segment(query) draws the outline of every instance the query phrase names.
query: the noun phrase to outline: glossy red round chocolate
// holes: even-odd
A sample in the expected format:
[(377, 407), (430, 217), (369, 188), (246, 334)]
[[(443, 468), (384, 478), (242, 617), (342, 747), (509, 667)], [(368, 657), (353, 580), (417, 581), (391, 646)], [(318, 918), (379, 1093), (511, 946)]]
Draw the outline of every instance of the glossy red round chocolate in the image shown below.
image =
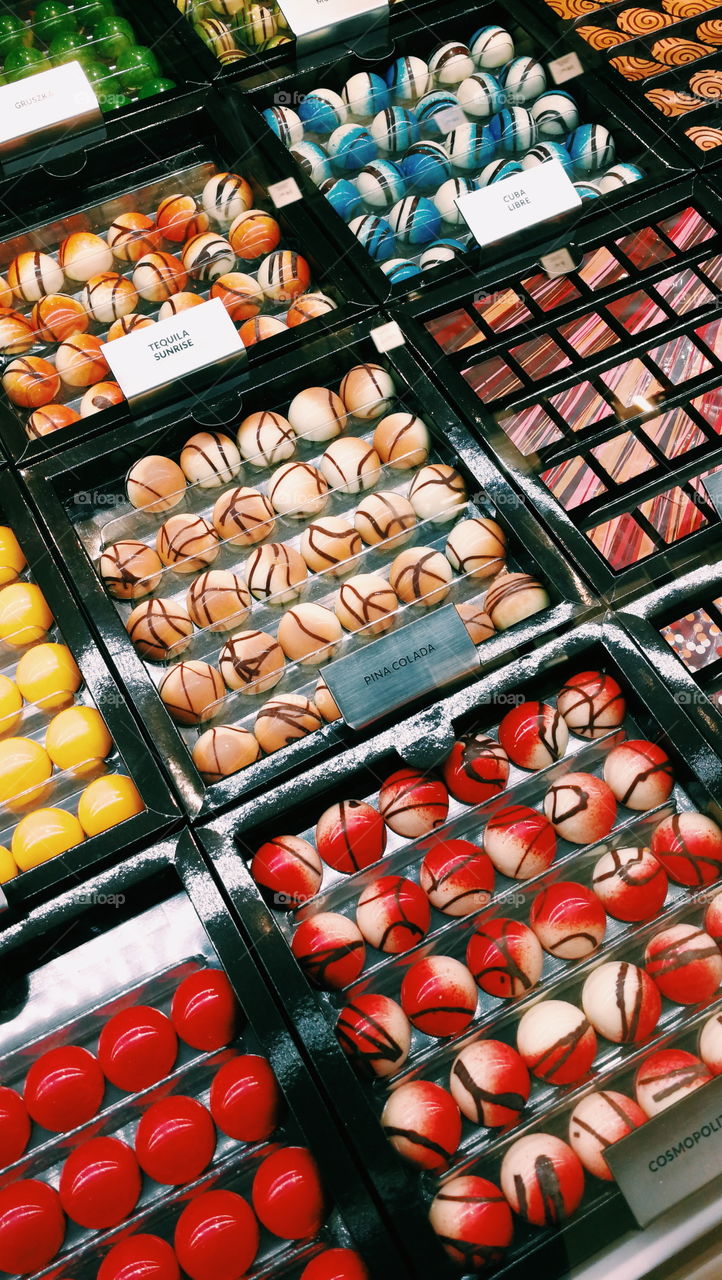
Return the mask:
[(239, 1280), (251, 1267), (258, 1250), (260, 1235), (258, 1225), (252, 1209), (240, 1195), (226, 1190), (213, 1190), (199, 1195), (188, 1204), (179, 1217), (175, 1228), (174, 1243), (177, 1258), (184, 1272), (193, 1280)]
[(490, 859), (481, 847), (464, 840), (453, 839), (438, 841), (427, 851), (420, 868), (420, 883), (432, 906), (448, 915), (460, 917), (474, 913), (490, 901), (494, 887), (494, 868)]
[(23, 1098), (30, 1117), (42, 1127), (52, 1132), (67, 1132), (90, 1120), (99, 1110), (105, 1090), (105, 1081), (99, 1063), (93, 1055), (79, 1046), (64, 1046), (46, 1052), (30, 1067), (25, 1080)]
[(159, 1237), (148, 1234), (138, 1234), (122, 1240), (112, 1248), (103, 1261), (97, 1274), (97, 1280), (180, 1280), (180, 1270), (172, 1247)]
[(4, 1169), (21, 1157), (27, 1146), (30, 1137), (31, 1125), (23, 1099), (12, 1088), (0, 1087), (0, 1168)]
[(379, 808), (384, 821), (396, 833), (409, 838), (417, 838), (427, 834), (444, 823), (448, 815), (449, 797), (446, 787), (441, 781), (411, 768), (405, 768), (395, 772), (384, 781), (379, 792)]
[(213, 1159), (216, 1137), (212, 1119), (206, 1108), (195, 1099), (181, 1095), (172, 1095), (153, 1104), (141, 1118), (136, 1132), (135, 1149), (138, 1162), (145, 1173), (157, 1182), (164, 1185), (181, 1185), (194, 1180), (201, 1175)]
[(119, 1089), (131, 1093), (141, 1091), (160, 1081), (171, 1072), (176, 1061), (178, 1046), (176, 1033), (168, 1017), (155, 1008), (139, 1005), (119, 1012), (111, 1017), (101, 1032), (98, 1045), (98, 1058), (106, 1078)]
[(231, 1042), (237, 1032), (240, 1013), (234, 991), (225, 973), (218, 969), (202, 969), (183, 980), (174, 994), (171, 1009), (171, 1019), (178, 1036), (191, 1047), (208, 1052), (223, 1048)]
[(478, 992), (474, 979), (468, 968), (453, 957), (440, 955), (431, 955), (416, 961), (406, 972), (401, 985), (401, 1005), (410, 1021), (417, 1029), (430, 1036), (441, 1038), (458, 1035), (470, 1025), (476, 1012)]
[(46, 1183), (36, 1180), (20, 1180), (0, 1189), (0, 1271), (16, 1275), (26, 1275), (47, 1266), (59, 1251), (65, 1235), (65, 1221), (57, 1192)]
[(239, 1055), (224, 1064), (215, 1075), (210, 1089), (210, 1110), (217, 1127), (226, 1135), (239, 1141), (256, 1142), (269, 1138), (278, 1124), (282, 1106), (282, 1098), (278, 1083), (269, 1062), (259, 1055)]
[(529, 923), (544, 949), (549, 953), (564, 959), (578, 959), (592, 953), (601, 942), (606, 930), (607, 917), (603, 907), (595, 893), (584, 885), (573, 881), (559, 881), (538, 892), (533, 901), (529, 915)]
[(564, 755), (568, 743), (569, 733), (566, 723), (558, 710), (548, 704), (536, 701), (523, 702), (508, 712), (503, 718), (498, 729), (499, 741), (512, 763), (521, 768), (533, 771), (549, 766)]
[(418, 1167), (438, 1171), (444, 1171), (457, 1150), (461, 1138), (462, 1126), (459, 1108), (449, 1092), (436, 1083), (426, 1080), (412, 1080), (404, 1083), (389, 1095), (381, 1117), (382, 1128), (390, 1143), (401, 1156)]
[(456, 742), (443, 766), (443, 777), (450, 794), (460, 802), (473, 805), (481, 804), (504, 790), (507, 784), (509, 772), (509, 760), (501, 744), (481, 733), (471, 733)]
[(267, 1229), (280, 1238), (293, 1240), (311, 1238), (319, 1229), (324, 1219), (324, 1197), (317, 1167), (309, 1151), (300, 1147), (284, 1147), (267, 1157), (257, 1171), (252, 1188), (253, 1207), (260, 1221)]
[(300, 1280), (369, 1280), (369, 1273), (360, 1255), (354, 1250), (339, 1248), (325, 1250), (314, 1257), (306, 1266), (300, 1276)]
[(291, 946), (292, 952), (310, 980), (316, 985), (325, 988), (343, 988), (355, 980), (361, 973), (365, 963), (366, 949), (363, 937), (355, 922), (336, 912), (321, 912), (301, 922), (293, 936)]
[(364, 801), (351, 799), (340, 802), (329, 807), (318, 820), (315, 831), (316, 847), (321, 858), (334, 869), (344, 874), (352, 874), (360, 869), (370, 866), (381, 858), (387, 842), (387, 833), (383, 818), (373, 806)]
[(132, 1212), (139, 1198), (141, 1189), (141, 1175), (134, 1153), (125, 1143), (110, 1137), (98, 1137), (83, 1143), (69, 1154), (62, 1169), (59, 1187), (61, 1204), (67, 1216), (81, 1226), (93, 1229), (104, 1229), (118, 1225)]

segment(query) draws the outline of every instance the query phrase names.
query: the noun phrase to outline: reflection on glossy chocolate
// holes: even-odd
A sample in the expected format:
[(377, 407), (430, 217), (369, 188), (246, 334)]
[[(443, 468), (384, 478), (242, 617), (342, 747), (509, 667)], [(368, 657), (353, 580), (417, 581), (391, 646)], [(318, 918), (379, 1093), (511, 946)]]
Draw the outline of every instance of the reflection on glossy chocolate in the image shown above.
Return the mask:
[(169, 669), (159, 686), (159, 694), (166, 708), (177, 723), (184, 725), (198, 724), (216, 713), (216, 703), (226, 694), (220, 672), (208, 663), (200, 661), (183, 661)]
[(144, 657), (153, 661), (164, 661), (170, 656), (177, 657), (188, 648), (193, 634), (193, 624), (185, 608), (175, 600), (156, 598), (141, 603), (132, 612), (126, 622), (126, 630), (137, 651)]
[(274, 752), (309, 734), (322, 726), (323, 718), (313, 702), (304, 696), (290, 693), (270, 699), (258, 713), (254, 727), (254, 732), (263, 750), (268, 753)]

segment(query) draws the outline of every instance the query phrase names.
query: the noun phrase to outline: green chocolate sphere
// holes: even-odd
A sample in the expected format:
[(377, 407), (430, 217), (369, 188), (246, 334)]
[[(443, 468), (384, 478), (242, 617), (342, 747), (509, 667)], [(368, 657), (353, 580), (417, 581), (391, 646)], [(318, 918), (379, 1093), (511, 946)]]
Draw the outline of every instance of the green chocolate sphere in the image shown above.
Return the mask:
[(0, 54), (6, 56), (12, 49), (31, 45), (33, 40), (32, 31), (15, 15), (8, 13), (0, 13)]
[(8, 82), (14, 82), (40, 71), (49, 69), (51, 65), (41, 52), (33, 48), (21, 47), (10, 50), (5, 60), (4, 67), (4, 74)]
[(57, 36), (67, 32), (73, 32), (76, 27), (75, 19), (65, 3), (60, 0), (42, 0), (35, 12), (35, 29), (43, 43), (47, 45)]
[(135, 34), (131, 25), (126, 19), (115, 16), (104, 18), (93, 30), (92, 36), (94, 50), (98, 56), (111, 62), (116, 63), (122, 54), (136, 45)]
[(73, 12), (76, 20), (81, 27), (86, 30), (91, 30), (106, 18), (115, 16), (116, 12), (113, 0), (78, 0)]
[(149, 80), (157, 79), (160, 74), (159, 66), (154, 54), (150, 49), (144, 46), (137, 46), (122, 53), (117, 62), (117, 70), (119, 78), (125, 92), (129, 94), (137, 94), (142, 86)]
[(138, 91), (138, 98), (149, 98), (176, 88), (176, 83), (170, 79), (162, 78), (155, 78), (144, 83)]

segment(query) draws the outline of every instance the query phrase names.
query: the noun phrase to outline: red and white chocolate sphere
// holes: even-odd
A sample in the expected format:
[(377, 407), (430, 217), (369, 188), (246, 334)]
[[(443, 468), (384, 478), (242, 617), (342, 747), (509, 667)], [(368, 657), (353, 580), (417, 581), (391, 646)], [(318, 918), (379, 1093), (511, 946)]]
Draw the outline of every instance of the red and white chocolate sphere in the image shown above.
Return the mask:
[(529, 917), (530, 924), (542, 946), (547, 952), (563, 959), (578, 959), (590, 954), (600, 945), (606, 930), (606, 914), (601, 903), (592, 890), (581, 884), (570, 881), (560, 881), (538, 892), (533, 901)]
[(391, 875), (381, 877), (368, 884), (359, 898), (356, 913), (358, 927), (368, 943), (382, 951), (395, 954), (408, 951), (424, 938), (430, 925), (430, 908), (428, 899), (421, 886), (406, 878)]
[(656, 744), (645, 740), (629, 740), (612, 749), (604, 762), (604, 778), (618, 802), (633, 810), (646, 810), (662, 804), (670, 797), (674, 784), (672, 764), (666, 752)]
[(574, 844), (590, 844), (604, 839), (614, 827), (617, 809), (614, 795), (606, 783), (594, 775), (582, 772), (567, 774), (551, 785), (544, 799), (544, 811), (560, 837)]
[(426, 854), (420, 868), (420, 883), (432, 906), (447, 915), (461, 917), (474, 913), (490, 901), (494, 887), (494, 866), (482, 848), (466, 840), (450, 839), (436, 842)]
[(506, 1151), (501, 1168), (501, 1187), (513, 1210), (528, 1222), (540, 1226), (555, 1225), (572, 1216), (581, 1202), (584, 1191), (584, 1175), (581, 1162), (569, 1145), (556, 1136), (545, 1133), (534, 1133), (518, 1140)]
[(650, 1118), (662, 1112), (707, 1083), (714, 1077), (700, 1058), (684, 1050), (668, 1049), (650, 1054), (636, 1071), (634, 1082), (636, 1099), (645, 1114)]
[(722, 1074), (722, 1014), (715, 1014), (703, 1024), (699, 1037), (699, 1054), (703, 1062), (715, 1076)]
[(321, 815), (317, 823), (315, 835), (318, 852), (323, 860), (334, 869), (344, 874), (351, 874), (380, 860), (386, 845), (387, 835), (383, 819), (377, 810), (365, 801), (357, 800), (345, 800), (331, 806)]
[(506, 714), (499, 725), (498, 734), (499, 740), (511, 762), (521, 768), (529, 770), (538, 770), (554, 763), (564, 755), (568, 743), (569, 733), (568, 726), (559, 711), (550, 705), (540, 702), (523, 702)]
[(570, 731), (582, 737), (593, 739), (599, 738), (622, 726), (626, 712), (626, 705), (620, 684), (611, 676), (599, 672), (590, 671), (579, 673), (569, 678), (562, 687), (557, 697), (557, 708), (565, 720)]
[(624, 922), (641, 922), (651, 920), (657, 916), (665, 901), (668, 889), (668, 878), (664, 869), (647, 847), (626, 847), (607, 851), (595, 864), (592, 883), (594, 891), (609, 915)]
[(402, 1066), (408, 1055), (411, 1037), (411, 1027), (400, 1005), (395, 1001), (381, 994), (368, 993), (359, 995), (342, 1009), (336, 1022), (336, 1035), (343, 1050), (371, 1074), (381, 1077), (392, 1075)]
[(704, 929), (716, 941), (718, 945), (722, 946), (722, 892), (714, 895), (709, 902), (705, 912), (704, 921)]
[(314, 896), (320, 887), (323, 871), (321, 861), (316, 851), (309, 842), (299, 836), (285, 835), (271, 839), (259, 847), (252, 860), (250, 867), (251, 875), (258, 885), (267, 891), (274, 905), (287, 909), (292, 908)]
[(422, 1168), (438, 1171), (446, 1169), (459, 1144), (461, 1136), (461, 1119), (458, 1106), (450, 1094), (439, 1085), (425, 1080), (405, 1082), (389, 1096), (381, 1116), (381, 1124), (388, 1139), (401, 1156)]
[(614, 1091), (600, 1090), (589, 1093), (575, 1107), (569, 1120), (569, 1142), (585, 1169), (596, 1177), (613, 1182), (614, 1178), (606, 1159), (606, 1150), (646, 1122), (647, 1117), (641, 1108), (633, 1099)]
[(548, 869), (554, 860), (557, 844), (554, 829), (548, 819), (537, 810), (521, 805), (511, 805), (500, 810), (492, 816), (484, 831), (484, 848), (498, 872), (512, 879), (525, 880), (541, 874)]
[(510, 918), (501, 917), (488, 920), (479, 924), (467, 943), (466, 962), (481, 990), (498, 998), (507, 999), (520, 997), (535, 987), (543, 972), (543, 952), (536, 934), (523, 922)]
[(492, 1039), (484, 1039), (469, 1044), (458, 1054), (451, 1068), (449, 1084), (451, 1092), (463, 1115), (475, 1124), (491, 1127), (500, 1127), (516, 1123), (529, 1098), (531, 1083), (528, 1068), (519, 1053), (504, 1042)]
[(597, 1032), (614, 1043), (642, 1043), (650, 1038), (656, 1027), (661, 1014), (661, 999), (658, 989), (645, 971), (628, 962), (610, 961), (601, 965), (590, 974), (583, 985), (581, 1001), (585, 1014)]
[(293, 936), (291, 948), (294, 955), (310, 980), (319, 987), (336, 989), (345, 987), (359, 976), (364, 966), (366, 950), (363, 936), (354, 921), (336, 912), (320, 912), (300, 924)]
[(455, 1264), (466, 1271), (479, 1272), (498, 1266), (511, 1242), (513, 1234), (513, 1222), (510, 1207), (500, 1189), (488, 1180), (471, 1175), (454, 1178), (444, 1185), (431, 1204), (429, 1215), (431, 1225), (447, 1254)]
[(582, 1080), (591, 1068), (597, 1049), (596, 1035), (584, 1013), (569, 1002), (558, 1000), (545, 1000), (528, 1010), (522, 1017), (517, 1028), (517, 1048), (533, 1075), (547, 1082), (558, 1085), (567, 1085)]
[(647, 972), (655, 981), (662, 995), (679, 1004), (690, 1005), (705, 1002), (716, 994), (722, 982), (722, 955), (715, 941), (702, 929), (691, 923), (678, 923), (656, 933), (649, 941), (645, 949), (645, 965)]
[(462, 803), (473, 805), (480, 804), (499, 794), (506, 787), (509, 774), (509, 761), (505, 751), (499, 742), (480, 733), (471, 733), (456, 742), (443, 767), (444, 780), (452, 796)]
[(441, 955), (433, 955), (417, 961), (406, 972), (401, 987), (401, 1004), (412, 1025), (425, 1034), (440, 1038), (457, 1035), (466, 1029), (473, 1020), (477, 1008), (478, 990), (472, 975), (466, 967), (453, 957)]
[(396, 833), (409, 838), (416, 838), (427, 834), (443, 824), (448, 814), (449, 798), (445, 785), (439, 780), (411, 768), (405, 768), (394, 773), (382, 784), (379, 795), (379, 809), (385, 823)]
[(722, 875), (722, 831), (715, 821), (700, 812), (686, 811), (665, 819), (656, 829), (651, 839), (651, 851), (664, 867), (670, 879), (679, 884), (692, 887), (711, 884)]

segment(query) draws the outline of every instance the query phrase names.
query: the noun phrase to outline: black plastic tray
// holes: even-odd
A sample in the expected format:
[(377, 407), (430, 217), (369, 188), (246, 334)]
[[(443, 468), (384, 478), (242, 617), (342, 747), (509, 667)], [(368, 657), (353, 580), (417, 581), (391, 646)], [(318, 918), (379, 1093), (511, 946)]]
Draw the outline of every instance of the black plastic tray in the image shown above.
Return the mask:
[[(407, 1277), (411, 1274), (403, 1254), (389, 1234), (382, 1214), (369, 1192), (308, 1069), (291, 1038), (244, 941), (189, 832), (156, 844), (133, 856), (121, 869), (97, 875), (80, 889), (72, 889), (0, 935), (0, 947), (5, 975), (1, 1005), (3, 1025), (18, 1017), (27, 1002), (29, 981), (39, 965), (72, 956), (75, 948), (125, 923), (131, 926), (131, 942), (142, 956), (145, 940), (139, 930), (133, 940), (132, 921), (148, 909), (178, 901), (197, 915), (208, 955), (214, 954), (235, 988), (247, 1022), (245, 1028), (274, 1069), (286, 1101), (285, 1137), (308, 1146), (318, 1162), (323, 1182), (334, 1206), (322, 1234), (328, 1247), (356, 1247), (367, 1262), (372, 1277), (381, 1280), (389, 1274)], [(75, 994), (97, 1013), (109, 999), (99, 983), (85, 990), (82, 972), (73, 971), (72, 990), (58, 994), (58, 1018), (68, 1022), (76, 1015)], [(286, 1264), (262, 1273), (294, 1280), (318, 1247), (301, 1241), (295, 1249), (281, 1251)], [(173, 962), (174, 940), (171, 936), (153, 964), (145, 957), (146, 988), (162, 979), (164, 966), (182, 963), (183, 955)], [(120, 951), (117, 970), (113, 975), (115, 990), (133, 984), (132, 965)], [(205, 1190), (233, 1174), (227, 1156), (222, 1166), (203, 1177), (199, 1189)], [(188, 1192), (174, 1187), (169, 1198), (177, 1209), (169, 1224), (164, 1218), (159, 1228), (163, 1235)], [(83, 1280), (96, 1276), (92, 1255), (73, 1273)], [(47, 1001), (44, 1012), (57, 1039), (60, 1028)], [(124, 1226), (103, 1236), (103, 1243), (124, 1235)]]
[[(124, 494), (123, 478), (131, 464), (146, 452), (173, 451), (197, 428), (192, 419), (166, 415), (145, 423), (145, 431), (131, 442), (122, 428), (102, 439), (103, 452), (94, 441), (27, 470), (25, 476), (58, 559), (79, 596), (104, 650), (108, 653), (151, 738), (166, 763), (187, 812), (193, 815), (214, 812), (256, 789), (273, 787), (284, 772), (304, 769), (315, 755), (333, 756), (346, 751), (360, 737), (337, 721), (320, 729), (290, 747), (221, 782), (205, 788), (179, 732), (162, 705), (148, 671), (130, 643), (121, 618), (101, 584), (75, 525), (107, 507), (115, 494)], [(552, 608), (485, 642), (479, 651), (484, 669), (498, 666), (525, 649), (544, 642), (551, 630), (562, 630), (595, 607), (594, 598), (519, 498), (474, 442), (403, 344), (380, 356), (365, 325), (360, 324), (330, 338), (305, 346), (302, 357), (309, 362), (290, 372), (285, 359), (267, 367), (263, 379), (243, 401), (243, 414), (287, 402), (302, 386), (337, 384), (350, 367), (365, 360), (383, 364), (392, 374), (411, 409), (436, 427), (436, 438), (458, 462), (466, 476), (469, 493), (484, 491), (509, 535), (510, 547), (551, 592)]]
[(31, 903), (83, 880), (92, 870), (121, 860), (151, 838), (171, 829), (180, 822), (180, 811), (117, 682), (97, 648), (81, 612), (48, 553), (48, 540), (35, 520), (25, 494), (14, 477), (7, 470), (0, 475), (0, 521), (13, 527), (25, 555), (32, 578), (39, 585), (57, 622), (60, 639), (71, 649), (93, 701), (105, 720), (119, 756), (144, 799), (146, 810), (104, 833), (88, 839), (65, 854), (21, 874), (2, 886), (8, 907), (2, 923), (26, 911)]
[[(248, 865), (255, 848), (273, 835), (299, 833), (312, 826), (326, 807), (342, 798), (372, 796), (385, 776), (406, 764), (428, 771), (444, 758), (458, 733), (473, 728), (485, 733), (520, 697), (546, 698), (574, 671), (600, 669), (614, 676), (623, 687), (631, 720), (641, 735), (665, 743), (687, 803), (722, 819), (722, 765), (621, 626), (617, 615), (609, 614), (601, 622), (584, 625), (443, 701), (431, 712), (411, 718), (326, 768), (318, 767), (280, 787), (273, 795), (258, 797), (199, 828), (197, 833), (245, 933), (272, 985), (280, 993), (295, 992), (287, 1014), (342, 1113), (347, 1099), (353, 1104), (344, 1122), (352, 1138), (357, 1134), (357, 1098), (363, 1093), (368, 1110), (379, 1114), (386, 1096), (383, 1081), (341, 1089), (328, 1072), (330, 1054), (320, 1055), (319, 1042), (334, 1042), (333, 1021), (343, 1001), (343, 993), (323, 993), (310, 986), (296, 965), (288, 943), (290, 928), (285, 910), (272, 911), (254, 883)], [(522, 1234), (521, 1250), (495, 1273), (507, 1280), (522, 1280), (536, 1266), (549, 1278), (579, 1273), (592, 1256), (634, 1227), (633, 1218), (618, 1188), (589, 1179), (598, 1192), (560, 1232)], [(432, 1174), (420, 1174), (388, 1150), (389, 1168), (408, 1175), (417, 1186), (411, 1207), (417, 1211), (439, 1188)], [(384, 868), (381, 862), (352, 878), (363, 884)], [(503, 896), (504, 914), (515, 915), (518, 895)], [(461, 1172), (474, 1172), (471, 1152), (463, 1152)], [(425, 939), (414, 954), (418, 958), (436, 948)], [(346, 877), (338, 877), (321, 891), (345, 888)], [(531, 881), (509, 886), (523, 890)], [(322, 909), (344, 909), (332, 903)], [(452, 940), (444, 934), (446, 950)]]
[[(271, 156), (255, 126), (255, 116), (239, 90), (230, 89), (221, 94), (208, 87), (201, 102), (185, 115), (148, 123), (148, 127), (128, 132), (69, 158), (50, 173), (39, 169), (23, 177), (21, 184), (10, 179), (0, 184), (1, 239), (16, 242), (7, 260), (23, 246), (17, 242), (34, 228), (38, 231), (77, 212), (145, 184), (169, 178), (175, 171), (210, 160), (222, 170), (238, 166), (263, 190), (295, 173), (291, 157)], [(316, 288), (331, 287), (343, 300), (335, 311), (248, 348), (248, 359), (239, 355), (205, 397), (210, 418), (234, 413), (238, 381), (254, 381), (258, 370), (270, 358), (294, 352), (318, 334), (350, 322), (372, 304), (361, 275), (330, 245), (325, 231), (326, 201), (314, 191), (309, 196), (274, 211), (284, 233), (284, 244), (298, 248), (311, 265)], [(0, 441), (13, 460), (26, 463), (46, 454), (54, 454), (122, 423), (130, 440), (139, 431), (126, 403), (98, 413), (39, 439), (30, 439), (25, 428), (25, 417), (16, 411), (2, 391), (0, 395)], [(12, 357), (2, 358), (1, 369)]]
[[(699, 487), (684, 492), (704, 518), (699, 528), (668, 546), (654, 526), (638, 524), (654, 550), (615, 572), (583, 532), (678, 485), (683, 485), (722, 463), (722, 445), (713, 429), (700, 428), (704, 441), (676, 458), (652, 452), (655, 466), (620, 485), (605, 475), (603, 491), (580, 506), (578, 520), (572, 519), (538, 476), (542, 471), (584, 452), (632, 426), (647, 448), (649, 440), (638, 425), (717, 387), (722, 373), (719, 356), (711, 356), (704, 371), (681, 385), (662, 377), (661, 406), (648, 399), (635, 415), (622, 400), (619, 415), (608, 407), (597, 426), (575, 433), (573, 420), (553, 419), (556, 438), (545, 445), (541, 436), (527, 444), (523, 454), (500, 427), (494, 415), (507, 409), (516, 411), (543, 401), (546, 413), (550, 396), (573, 391), (586, 379), (594, 389), (601, 373), (615, 367), (625, 370), (634, 357), (719, 319), (719, 287), (708, 281), (706, 301), (685, 315), (662, 303), (657, 325), (632, 334), (609, 312), (602, 316), (616, 341), (596, 354), (584, 355), (568, 346), (558, 329), (594, 310), (716, 255), (722, 243), (716, 195), (700, 176), (642, 200), (623, 215), (613, 214), (576, 232), (566, 246), (577, 266), (585, 256), (630, 235), (631, 252), (636, 252), (635, 230), (663, 221), (677, 211), (692, 207), (716, 230), (714, 236), (685, 250), (668, 243), (654, 252), (669, 255), (661, 262), (653, 256), (643, 271), (627, 260), (624, 277), (594, 291), (572, 274), (573, 296), (562, 305), (543, 308), (523, 294), (528, 316), (491, 331), (476, 323), (477, 312), (504, 302), (506, 291), (538, 276), (542, 269), (532, 258), (501, 271), (481, 273), (471, 284), (447, 286), (404, 308), (406, 334), (449, 400), (455, 402), (501, 467), (518, 485), (599, 594), (613, 603), (671, 577), (687, 566), (713, 555), (720, 544), (720, 519)], [(488, 357), (500, 357), (522, 384), (491, 406), (482, 401), (462, 376), (464, 366)], [(549, 373), (534, 380), (515, 364), (513, 350), (528, 340), (542, 339), (548, 330), (564, 350), (549, 361)], [(446, 356), (427, 328), (451, 313), (482, 343)]]

